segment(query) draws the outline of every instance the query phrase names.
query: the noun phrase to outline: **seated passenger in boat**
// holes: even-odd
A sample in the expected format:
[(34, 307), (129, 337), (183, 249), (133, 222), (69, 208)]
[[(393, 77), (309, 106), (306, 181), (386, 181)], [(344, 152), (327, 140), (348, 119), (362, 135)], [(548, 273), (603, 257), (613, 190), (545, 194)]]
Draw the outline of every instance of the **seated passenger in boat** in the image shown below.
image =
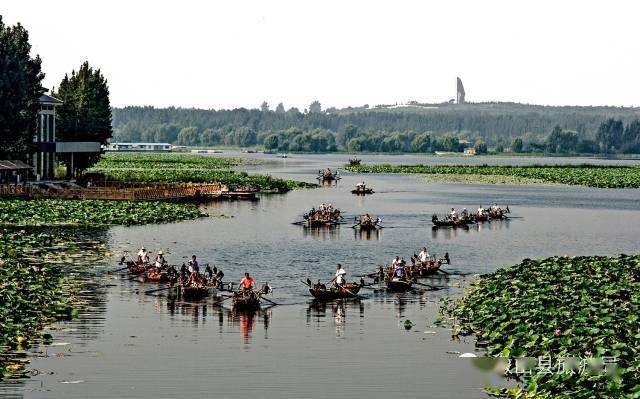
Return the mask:
[(463, 218), (467, 218), (468, 216), (468, 212), (466, 208), (463, 208), (463, 209), (461, 213), (461, 217)]
[(343, 266), (339, 263), (338, 263), (336, 268), (336, 272), (334, 278), (330, 282), (334, 282), (336, 286), (341, 286), (345, 283), (346, 271), (341, 267)]
[(483, 204), (481, 204), (477, 211), (477, 215), (479, 216), (483, 216), (484, 214), (484, 209), (482, 205)]
[(396, 268), (399, 263), (400, 260), (398, 256), (395, 256), (392, 261), (391, 263), (391, 267), (394, 269)]
[(404, 278), (406, 274), (405, 268), (403, 264), (399, 262), (395, 269), (394, 276), (400, 278)]
[(254, 279), (250, 276), (248, 272), (245, 272), (244, 276), (242, 279), (239, 284), (240, 288), (244, 290), (245, 291), (249, 291), (255, 289), (256, 285)]

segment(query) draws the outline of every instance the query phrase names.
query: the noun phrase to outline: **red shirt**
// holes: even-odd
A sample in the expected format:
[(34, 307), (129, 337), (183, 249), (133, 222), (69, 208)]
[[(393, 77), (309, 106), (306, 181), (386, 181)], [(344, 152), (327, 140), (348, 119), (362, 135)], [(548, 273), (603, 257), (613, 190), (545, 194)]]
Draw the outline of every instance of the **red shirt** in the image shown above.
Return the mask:
[(244, 277), (240, 283), (245, 289), (247, 289), (251, 288), (254, 283), (254, 279), (251, 277)]

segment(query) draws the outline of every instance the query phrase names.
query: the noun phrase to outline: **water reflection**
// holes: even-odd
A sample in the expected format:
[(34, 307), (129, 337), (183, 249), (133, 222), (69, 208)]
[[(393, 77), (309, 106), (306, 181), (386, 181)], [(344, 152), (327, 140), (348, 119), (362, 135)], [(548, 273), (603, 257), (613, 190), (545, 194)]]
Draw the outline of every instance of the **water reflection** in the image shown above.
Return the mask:
[(158, 301), (166, 301), (166, 305), (167, 313), (173, 317), (180, 316), (190, 320), (193, 327), (204, 327), (207, 323), (207, 319), (211, 319), (218, 322), (219, 333), (225, 333), (225, 326), (234, 330), (239, 331), (243, 339), (244, 345), (250, 345), (252, 341), (255, 322), (262, 323), (264, 331), (264, 338), (268, 339), (267, 331), (270, 325), (272, 314), (272, 308), (267, 308), (256, 311), (240, 311), (230, 308), (226, 308), (217, 303), (206, 302), (198, 303), (181, 302), (173, 299), (160, 299), (159, 297)]
[(441, 228), (432, 228), (432, 238), (442, 237), (446, 239), (451, 239), (468, 234), (476, 232), (489, 231), (496, 231), (505, 230), (510, 228), (510, 220), (496, 220), (498, 221), (487, 222), (468, 225), (464, 227), (454, 228), (447, 227)]
[(334, 226), (327, 226), (315, 227), (303, 226), (303, 236), (317, 238), (323, 240), (335, 240), (339, 238), (340, 234), (340, 225)]
[(365, 309), (364, 304), (361, 300), (357, 299), (350, 300), (346, 299), (342, 299), (331, 302), (320, 301), (314, 300), (310, 302), (306, 312), (306, 321), (308, 326), (314, 324), (318, 327), (322, 326), (326, 321), (331, 320), (335, 329), (336, 338), (344, 336), (348, 313), (358, 312), (360, 318), (363, 318)]
[(354, 231), (354, 237), (355, 239), (364, 240), (379, 240), (382, 235), (382, 229), (353, 229)]

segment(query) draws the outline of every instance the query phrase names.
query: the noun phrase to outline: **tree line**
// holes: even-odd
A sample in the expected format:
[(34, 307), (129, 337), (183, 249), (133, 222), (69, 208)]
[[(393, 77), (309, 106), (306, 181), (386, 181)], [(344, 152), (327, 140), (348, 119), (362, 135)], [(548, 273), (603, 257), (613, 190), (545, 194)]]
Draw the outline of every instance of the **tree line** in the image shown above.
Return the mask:
[(322, 110), (320, 102), (315, 101), (304, 111), (294, 108), (286, 110), (281, 102), (273, 111), (265, 101), (258, 109), (211, 110), (178, 108), (130, 107), (114, 109), (114, 140), (121, 142), (163, 142), (192, 146), (237, 146), (244, 147), (263, 146), (268, 150), (326, 152), (339, 151), (403, 152), (457, 151), (466, 146), (474, 146), (479, 153), (489, 149), (511, 149), (517, 152), (575, 153), (621, 152), (638, 152), (637, 146), (631, 145), (627, 138), (634, 134), (620, 134), (614, 129), (607, 137), (620, 137), (621, 142), (603, 143), (597, 136), (603, 122), (613, 118), (627, 126), (640, 118), (640, 110), (635, 108), (597, 107), (551, 107), (505, 103), (468, 104), (462, 105), (440, 104), (435, 107), (412, 107), (401, 109), (384, 106)]
[[(37, 114), (40, 107), (39, 99), (47, 90), (41, 85), (45, 75), (42, 70), (40, 56), (30, 56), (31, 47), (27, 30), (19, 23), (14, 26), (5, 25), (0, 15), (0, 159), (26, 160), (36, 149), (33, 143), (33, 137), (37, 128)], [(64, 76), (57, 89), (51, 89), (51, 95), (63, 101), (63, 104), (57, 107), (56, 118), (56, 141), (88, 141), (106, 144), (112, 136), (112, 118), (107, 81), (99, 69), (94, 69), (85, 61), (78, 70)], [(74, 173), (78, 173), (97, 162), (100, 156), (99, 154), (74, 154)], [(71, 160), (65, 155), (59, 153), (58, 158), (62, 163), (67, 163)]]

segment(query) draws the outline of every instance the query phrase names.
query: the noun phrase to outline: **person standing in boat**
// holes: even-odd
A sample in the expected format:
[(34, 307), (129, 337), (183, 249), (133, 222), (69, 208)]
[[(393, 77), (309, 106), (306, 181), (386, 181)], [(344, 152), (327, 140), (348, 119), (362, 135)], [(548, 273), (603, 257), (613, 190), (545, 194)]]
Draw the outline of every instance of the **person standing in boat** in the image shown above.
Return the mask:
[(426, 247), (423, 247), (421, 251), (418, 256), (419, 260), (423, 263), (427, 262), (429, 260), (430, 256), (428, 251)]
[(468, 212), (466, 208), (463, 208), (462, 213), (461, 211), (461, 216), (464, 220), (465, 219), (468, 217)]
[(148, 252), (144, 246), (142, 246), (137, 255), (138, 257), (138, 263), (148, 263), (149, 259), (149, 255)]
[(167, 262), (163, 255), (163, 251), (158, 251), (158, 252), (154, 260), (155, 267), (159, 270), (160, 269), (167, 264)]
[(335, 282), (336, 287), (337, 286), (341, 286), (345, 283), (346, 271), (341, 267), (343, 266), (339, 263), (338, 262), (335, 275), (331, 282)]
[(199, 266), (196, 255), (192, 255), (192, 259), (190, 260), (188, 264), (188, 268), (190, 273), (198, 273), (199, 271)]
[(239, 284), (239, 287), (245, 291), (252, 291), (256, 286), (254, 279), (252, 278), (248, 272), (245, 272), (243, 277)]
[(485, 211), (481, 203), (480, 206), (477, 211), (477, 215), (479, 216), (483, 216), (484, 215), (484, 211)]
[(451, 210), (449, 214), (450, 218), (454, 221), (456, 221), (458, 219), (458, 215), (454, 208), (451, 208)]

